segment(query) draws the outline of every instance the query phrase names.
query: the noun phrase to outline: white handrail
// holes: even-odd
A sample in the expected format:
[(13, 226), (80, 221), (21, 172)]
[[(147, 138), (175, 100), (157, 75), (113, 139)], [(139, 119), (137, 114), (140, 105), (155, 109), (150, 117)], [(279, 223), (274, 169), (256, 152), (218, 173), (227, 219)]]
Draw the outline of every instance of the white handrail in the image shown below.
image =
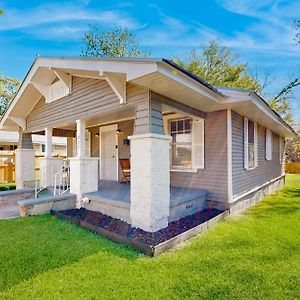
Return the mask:
[(47, 188), (47, 186), (39, 187), (38, 186), (38, 182), (40, 182), (40, 179), (37, 179), (36, 177), (35, 182), (35, 198), (38, 198), (38, 194), (42, 191)]

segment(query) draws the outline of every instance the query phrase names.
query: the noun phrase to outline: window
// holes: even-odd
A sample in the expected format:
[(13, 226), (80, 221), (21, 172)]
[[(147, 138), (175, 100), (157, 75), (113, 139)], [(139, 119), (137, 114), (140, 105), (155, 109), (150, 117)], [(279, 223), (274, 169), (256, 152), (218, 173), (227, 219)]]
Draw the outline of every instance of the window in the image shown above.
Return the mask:
[(266, 156), (266, 160), (272, 160), (272, 132), (268, 129), (266, 129), (266, 154), (265, 152)]
[(284, 164), (285, 162), (285, 143), (284, 138), (280, 137), (279, 140), (279, 151), (280, 159), (279, 157), (280, 163), (280, 164)]
[(45, 151), (45, 144), (42, 144), (41, 147), (41, 152), (44, 153)]
[(181, 118), (183, 119), (170, 120), (169, 125), (170, 133), (172, 137), (171, 148), (171, 163), (172, 169), (177, 169), (194, 170), (204, 168), (204, 120), (193, 120), (190, 118)]
[(244, 118), (244, 165), (245, 169), (252, 169), (258, 166), (257, 147), (257, 124), (251, 121), (246, 118)]
[(170, 133), (172, 137), (171, 150), (171, 163), (173, 168), (192, 168), (192, 119), (181, 119), (179, 120), (174, 120), (170, 121)]

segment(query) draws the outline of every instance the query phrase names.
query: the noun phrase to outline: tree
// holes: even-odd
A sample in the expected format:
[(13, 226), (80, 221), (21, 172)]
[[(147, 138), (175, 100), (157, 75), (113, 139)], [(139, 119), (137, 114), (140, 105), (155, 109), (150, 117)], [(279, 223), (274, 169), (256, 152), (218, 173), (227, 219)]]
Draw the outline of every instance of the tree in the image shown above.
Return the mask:
[(1, 16), (4, 12), (4, 10), (2, 9), (0, 9), (0, 14)]
[(300, 162), (300, 136), (298, 136), (296, 137), (291, 139), (287, 139), (286, 142), (285, 150), (286, 156), (286, 161), (289, 162)]
[(4, 77), (3, 74), (0, 73), (0, 116), (2, 116), (5, 111), (7, 107), (10, 103), (18, 89), (19, 85), (19, 81), (15, 79), (11, 78)]
[[(252, 90), (259, 94), (263, 94), (264, 90), (271, 81), (268, 74), (267, 74), (262, 82), (258, 79), (258, 76), (252, 75), (247, 64), (237, 62), (238, 56), (229, 49), (223, 46), (218, 45), (218, 43), (213, 40), (209, 44), (201, 53), (198, 52), (194, 49), (192, 49), (185, 59), (175, 58), (175, 61), (181, 66), (202, 78), (213, 85), (236, 88), (240, 88)], [(297, 78), (282, 88), (278, 94), (270, 97), (267, 100), (271, 107), (281, 115), (289, 124), (293, 124), (293, 119), (290, 102), (293, 97), (292, 90), (300, 84)]]
[(294, 21), (295, 27), (297, 32), (295, 36), (295, 41), (298, 43), (300, 43), (300, 19), (298, 19)]
[(300, 85), (300, 81), (298, 79), (294, 79), (281, 89), (279, 93), (273, 98), (269, 100), (269, 105), (270, 103), (271, 108), (278, 112), (285, 120), (287, 123), (292, 124), (293, 122), (293, 117), (290, 104), (290, 100), (294, 97), (293, 92), (293, 88), (294, 88)]
[(242, 64), (237, 62), (238, 56), (235, 54), (228, 48), (221, 46), (214, 40), (209, 42), (209, 46), (203, 49), (202, 53), (198, 53), (196, 49), (192, 49), (185, 59), (175, 58), (175, 62), (186, 69), (207, 81), (208, 82), (213, 85), (217, 85), (226, 87), (243, 88), (253, 90), (260, 93), (262, 89), (260, 82), (249, 73), (247, 64)]
[(82, 50), (82, 56), (97, 57), (145, 57), (151, 55), (147, 52), (143, 52), (139, 47), (139, 44), (137, 40), (135, 35), (127, 30), (117, 26), (114, 30), (110, 31), (101, 30), (97, 25), (90, 25), (89, 31), (85, 33), (82, 39), (84, 44)]

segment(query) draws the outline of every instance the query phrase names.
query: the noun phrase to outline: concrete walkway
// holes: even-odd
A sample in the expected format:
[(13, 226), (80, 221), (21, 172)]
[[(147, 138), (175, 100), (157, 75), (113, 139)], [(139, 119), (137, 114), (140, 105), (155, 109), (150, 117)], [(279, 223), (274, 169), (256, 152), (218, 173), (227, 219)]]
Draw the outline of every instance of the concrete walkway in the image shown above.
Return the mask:
[(13, 202), (7, 203), (0, 203), (0, 220), (3, 219), (7, 219), (16, 218), (20, 216), (19, 213), (19, 206), (16, 201)]

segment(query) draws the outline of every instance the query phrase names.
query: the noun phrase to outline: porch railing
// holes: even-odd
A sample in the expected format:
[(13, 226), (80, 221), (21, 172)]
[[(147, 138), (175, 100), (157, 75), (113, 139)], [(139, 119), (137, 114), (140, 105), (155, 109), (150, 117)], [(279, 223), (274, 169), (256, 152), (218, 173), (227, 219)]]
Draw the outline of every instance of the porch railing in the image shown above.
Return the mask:
[(69, 191), (70, 189), (70, 168), (68, 160), (64, 160), (64, 165), (62, 169), (58, 172), (54, 174), (54, 195), (61, 195)]

